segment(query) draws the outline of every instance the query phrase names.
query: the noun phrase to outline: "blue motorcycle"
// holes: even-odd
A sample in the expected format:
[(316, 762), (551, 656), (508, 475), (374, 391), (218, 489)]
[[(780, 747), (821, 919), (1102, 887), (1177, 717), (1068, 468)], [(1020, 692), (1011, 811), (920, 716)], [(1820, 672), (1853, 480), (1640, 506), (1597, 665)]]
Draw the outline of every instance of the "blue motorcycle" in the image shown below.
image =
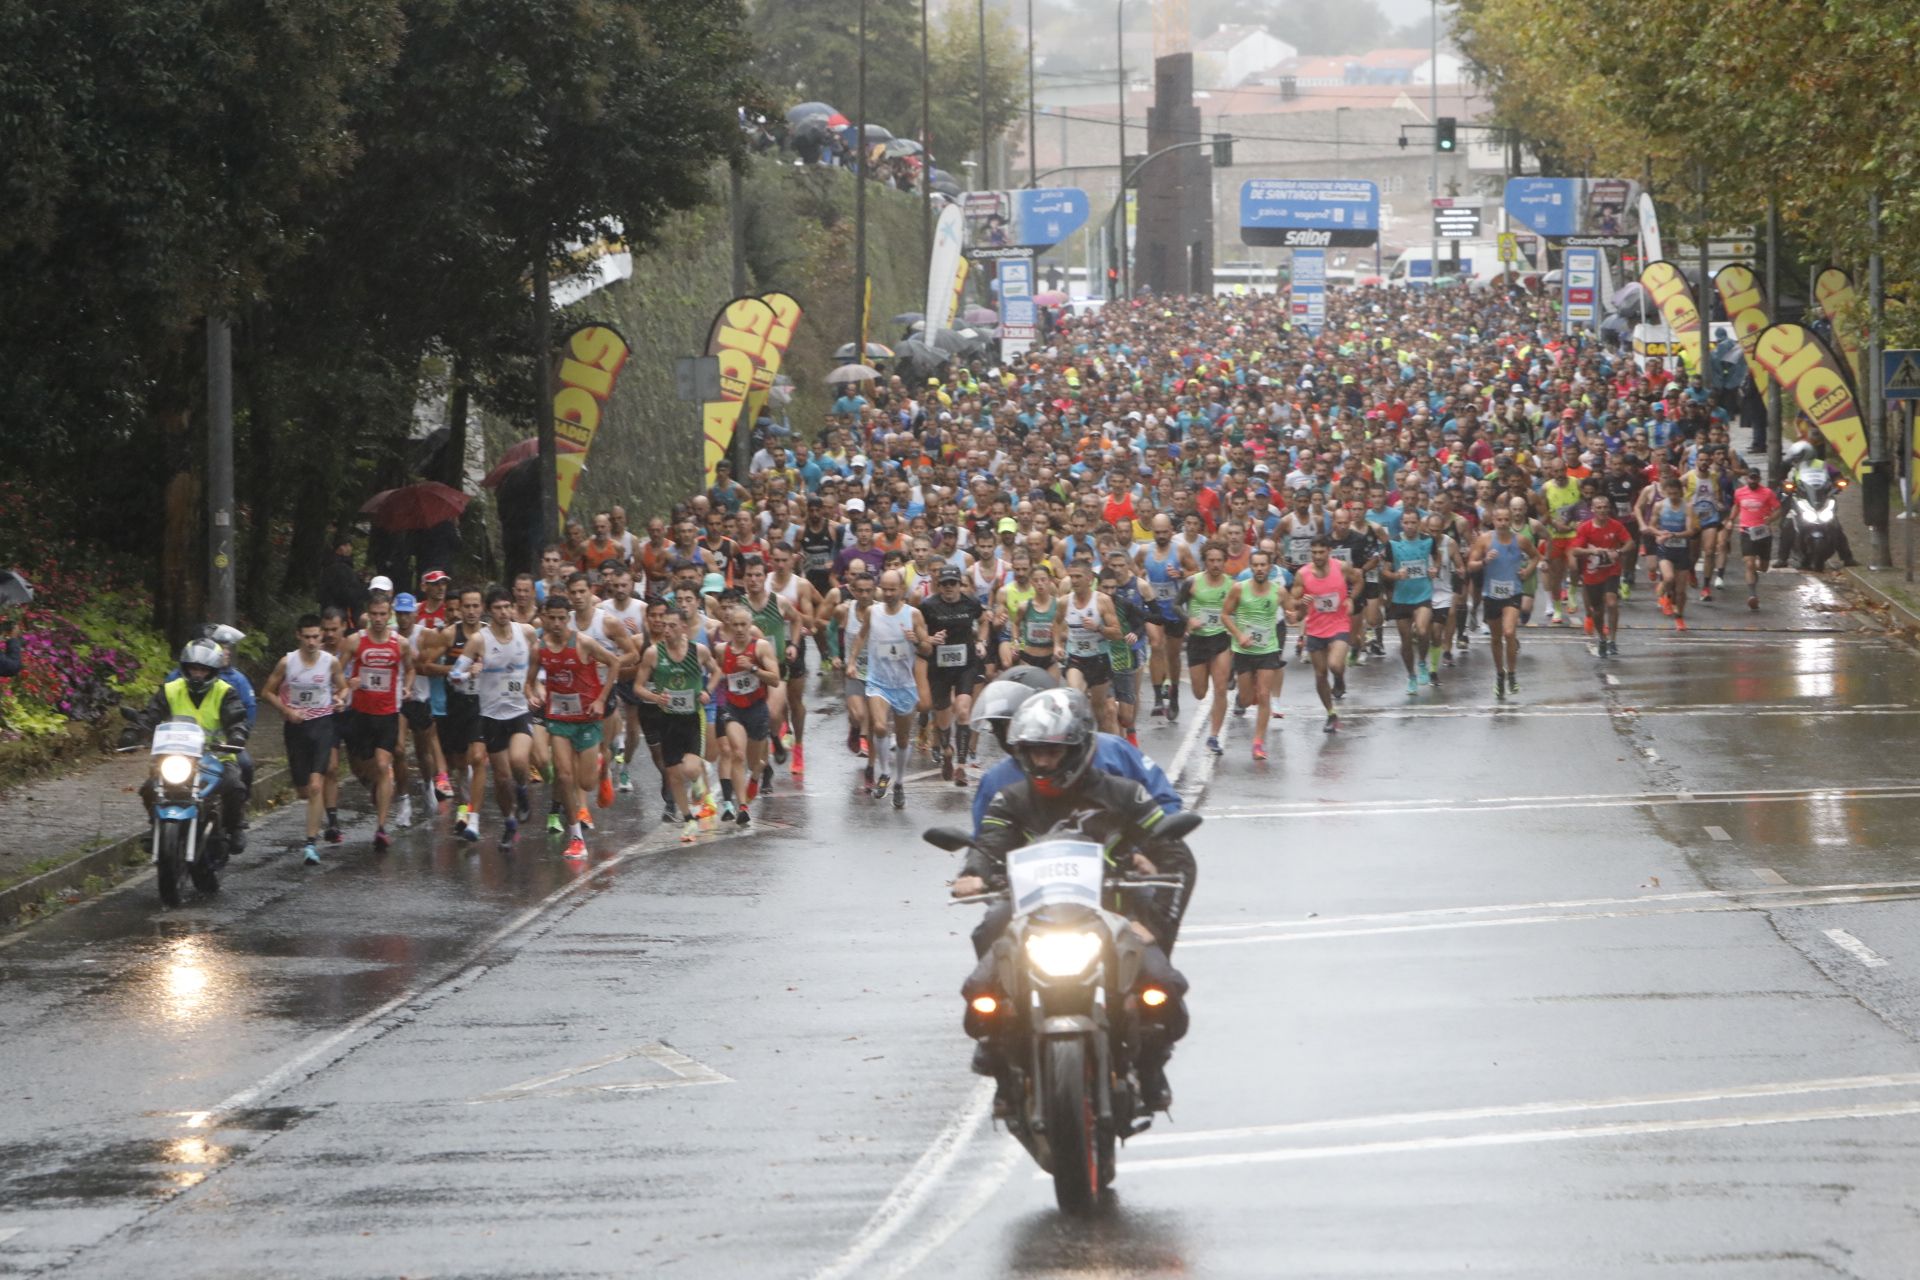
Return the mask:
[(189, 719), (179, 718), (156, 723), (152, 731), (150, 788), (153, 798), (150, 850), (162, 903), (170, 908), (180, 905), (183, 873), (203, 895), (219, 891), (219, 871), (229, 859), (228, 840), (220, 812), (219, 788), (229, 767), (237, 767), (215, 753), (239, 750), (229, 744), (209, 743), (203, 726)]

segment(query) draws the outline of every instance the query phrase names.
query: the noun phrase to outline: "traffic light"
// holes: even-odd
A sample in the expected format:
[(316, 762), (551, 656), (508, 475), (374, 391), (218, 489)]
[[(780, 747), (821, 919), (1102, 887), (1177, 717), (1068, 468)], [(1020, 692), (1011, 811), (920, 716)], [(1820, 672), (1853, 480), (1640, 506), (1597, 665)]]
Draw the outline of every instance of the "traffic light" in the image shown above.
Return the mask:
[(1218, 168), (1231, 167), (1233, 162), (1233, 136), (1228, 134), (1214, 134), (1212, 144), (1213, 167)]
[(1445, 153), (1455, 152), (1457, 147), (1457, 120), (1453, 117), (1439, 117), (1436, 123), (1436, 147), (1438, 151)]

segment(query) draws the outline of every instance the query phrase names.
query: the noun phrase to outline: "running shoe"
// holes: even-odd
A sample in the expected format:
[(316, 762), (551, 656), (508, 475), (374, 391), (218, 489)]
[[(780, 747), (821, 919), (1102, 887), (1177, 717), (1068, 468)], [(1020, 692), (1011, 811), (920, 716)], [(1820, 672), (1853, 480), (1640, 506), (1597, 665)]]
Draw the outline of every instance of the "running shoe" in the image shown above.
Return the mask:
[(585, 831), (592, 831), (594, 827), (590, 811), (583, 804), (578, 810), (575, 816), (576, 820)]
[(511, 848), (517, 837), (518, 821), (512, 817), (505, 820), (499, 844), (503, 848)]
[(906, 800), (904, 788), (904, 783), (893, 787), (891, 796), (893, 808), (897, 811), (906, 808)]
[(329, 825), (324, 832), (324, 840), (330, 844), (339, 844), (343, 842), (343, 834), (337, 826)]
[(413, 824), (413, 818), (412, 799), (410, 795), (403, 795), (395, 808), (395, 821), (397, 826), (403, 829), (410, 829)]
[(1509, 673), (1508, 678), (1508, 689), (1510, 694), (1517, 695), (1519, 692), (1519, 686), (1517, 677), (1517, 673)]
[(317, 865), (320, 861), (320, 855), (314, 840), (308, 839), (303, 846), (303, 862), (308, 865)]
[(867, 737), (861, 736), (858, 741), (857, 755), (863, 758), (868, 758), (870, 755), (870, 747)]
[(1218, 756), (1223, 754), (1223, 748), (1218, 736), (1209, 736), (1206, 741), (1207, 748), (1213, 755)]
[(693, 843), (699, 835), (698, 821), (693, 816), (687, 816), (682, 821), (682, 829), (680, 838), (682, 843)]
[(468, 806), (464, 803), (456, 806), (454, 812), (453, 818), (455, 826), (457, 827), (463, 824), (468, 816), (469, 810)]
[(870, 788), (871, 794), (874, 798), (880, 798), (886, 794), (891, 784), (891, 776), (881, 772)]
[(378, 828), (375, 833), (372, 842), (373, 847), (376, 852), (385, 852), (390, 848), (391, 840), (384, 828)]
[(477, 815), (470, 813), (465, 823), (457, 826), (456, 831), (462, 838), (470, 842), (477, 842), (479, 838), (479, 827)]
[(516, 787), (516, 821), (525, 821), (532, 814), (526, 785), (522, 784)]
[(1366, 666), (1369, 655), (1364, 646), (1353, 650), (1351, 661), (1356, 666)]
[(802, 744), (795, 743), (791, 749), (790, 758), (790, 772), (797, 775), (804, 773), (804, 757)]
[(1455, 664), (1454, 655), (1449, 652), (1443, 654), (1441, 660), (1442, 666), (1452, 668)]
[(1419, 691), (1419, 682), (1415, 676), (1409, 676), (1407, 684), (1407, 691), (1409, 695), (1416, 695)]
[(615, 792), (614, 781), (610, 772), (603, 772), (599, 781), (597, 797), (599, 807), (603, 809), (611, 807), (614, 802)]
[(949, 781), (953, 778), (955, 770), (955, 763), (952, 752), (941, 745), (935, 754), (939, 762), (942, 781)]
[(770, 794), (774, 784), (774, 774), (773, 765), (769, 763), (763, 766), (760, 780), (760, 791), (764, 794)]
[(439, 800), (450, 801), (454, 798), (455, 792), (448, 774), (444, 771), (437, 774), (433, 781), (433, 788)]
[(1244, 718), (1248, 709), (1243, 705), (1236, 703), (1231, 712), (1235, 718)]
[(1747, 599), (1747, 605), (1750, 610), (1757, 611), (1759, 607), (1759, 599), (1757, 595), (1750, 595)]
[(1323, 727), (1323, 733), (1330, 734), (1337, 732), (1339, 721), (1339, 716), (1337, 712), (1330, 712)]
[(1595, 623), (1592, 616), (1588, 615), (1584, 620), (1584, 633), (1591, 636), (1595, 630)]
[(1372, 656), (1378, 658), (1385, 657), (1386, 653), (1383, 640), (1375, 639), (1366, 646), (1367, 652)]
[(1256, 761), (1266, 761), (1268, 757), (1263, 741), (1255, 740), (1252, 745), (1252, 758)]
[(1347, 687), (1344, 673), (1336, 673), (1332, 683), (1332, 693), (1335, 700), (1339, 701), (1344, 699), (1347, 693)]
[(629, 770), (627, 766), (621, 765), (617, 785), (618, 792), (625, 794), (632, 793), (633, 787)]
[(1700, 599), (1704, 602), (1710, 602), (1714, 599), (1711, 587), (1707, 587), (1702, 589)]
[(722, 822), (734, 822), (737, 817), (737, 805), (732, 799), (724, 799), (722, 805), (719, 816)]
[(696, 812), (696, 816), (701, 819), (711, 819), (716, 816), (717, 811), (715, 807), (711, 795), (704, 797)]
[(1663, 614), (1670, 617), (1673, 616), (1674, 611), (1671, 599), (1663, 595), (1660, 600), (1660, 606)]
[(587, 855), (587, 848), (582, 838), (574, 837), (567, 845), (562, 856), (568, 859), (584, 859)]
[(965, 788), (968, 784), (965, 764), (957, 764), (954, 769), (952, 781), (956, 787)]
[(736, 820), (739, 828), (744, 829), (749, 825), (751, 820), (749, 810), (747, 806), (743, 804), (738, 809)]
[(1624, 574), (1620, 582), (1619, 593), (1620, 599), (1624, 601), (1632, 599), (1632, 590), (1631, 581)]
[(789, 736), (783, 733), (774, 736), (771, 753), (773, 762), (777, 764), (785, 764), (789, 757), (789, 750), (785, 740)]
[(747, 783), (746, 798), (747, 802), (751, 802), (758, 798), (760, 790), (760, 781), (758, 777), (750, 777)]
[(1426, 686), (1432, 682), (1432, 674), (1424, 664), (1416, 665), (1416, 680), (1420, 686)]
[(545, 831), (549, 834), (556, 835), (564, 834), (565, 825), (560, 814), (555, 811), (547, 815)]
[[(668, 801), (663, 807), (661, 820), (663, 824), (671, 823), (679, 816), (677, 808), (674, 802)], [(689, 814), (687, 821), (693, 820)]]
[(1506, 681), (1504, 673), (1497, 673), (1496, 678), (1496, 699), (1504, 700), (1506, 696)]
[(1684, 616), (1677, 616), (1674, 618), (1676, 631), (1683, 632), (1687, 630), (1687, 625)]

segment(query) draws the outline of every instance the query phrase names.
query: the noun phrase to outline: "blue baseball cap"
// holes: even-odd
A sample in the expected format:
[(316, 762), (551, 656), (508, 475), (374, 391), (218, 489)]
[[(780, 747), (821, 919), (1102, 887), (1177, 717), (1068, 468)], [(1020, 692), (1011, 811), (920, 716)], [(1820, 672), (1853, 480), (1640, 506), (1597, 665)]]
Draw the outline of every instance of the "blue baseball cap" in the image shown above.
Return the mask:
[(414, 613), (418, 611), (418, 604), (416, 598), (411, 593), (401, 593), (392, 600), (393, 611), (397, 613)]

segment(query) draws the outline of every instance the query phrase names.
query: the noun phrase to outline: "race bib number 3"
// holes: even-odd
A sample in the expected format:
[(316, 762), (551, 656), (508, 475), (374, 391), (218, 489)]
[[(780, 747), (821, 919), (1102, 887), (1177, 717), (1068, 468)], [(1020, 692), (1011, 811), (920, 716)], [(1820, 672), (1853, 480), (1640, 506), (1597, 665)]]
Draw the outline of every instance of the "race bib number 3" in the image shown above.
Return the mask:
[(576, 717), (582, 714), (583, 709), (581, 695), (574, 693), (557, 693), (550, 696), (549, 714), (558, 717)]

